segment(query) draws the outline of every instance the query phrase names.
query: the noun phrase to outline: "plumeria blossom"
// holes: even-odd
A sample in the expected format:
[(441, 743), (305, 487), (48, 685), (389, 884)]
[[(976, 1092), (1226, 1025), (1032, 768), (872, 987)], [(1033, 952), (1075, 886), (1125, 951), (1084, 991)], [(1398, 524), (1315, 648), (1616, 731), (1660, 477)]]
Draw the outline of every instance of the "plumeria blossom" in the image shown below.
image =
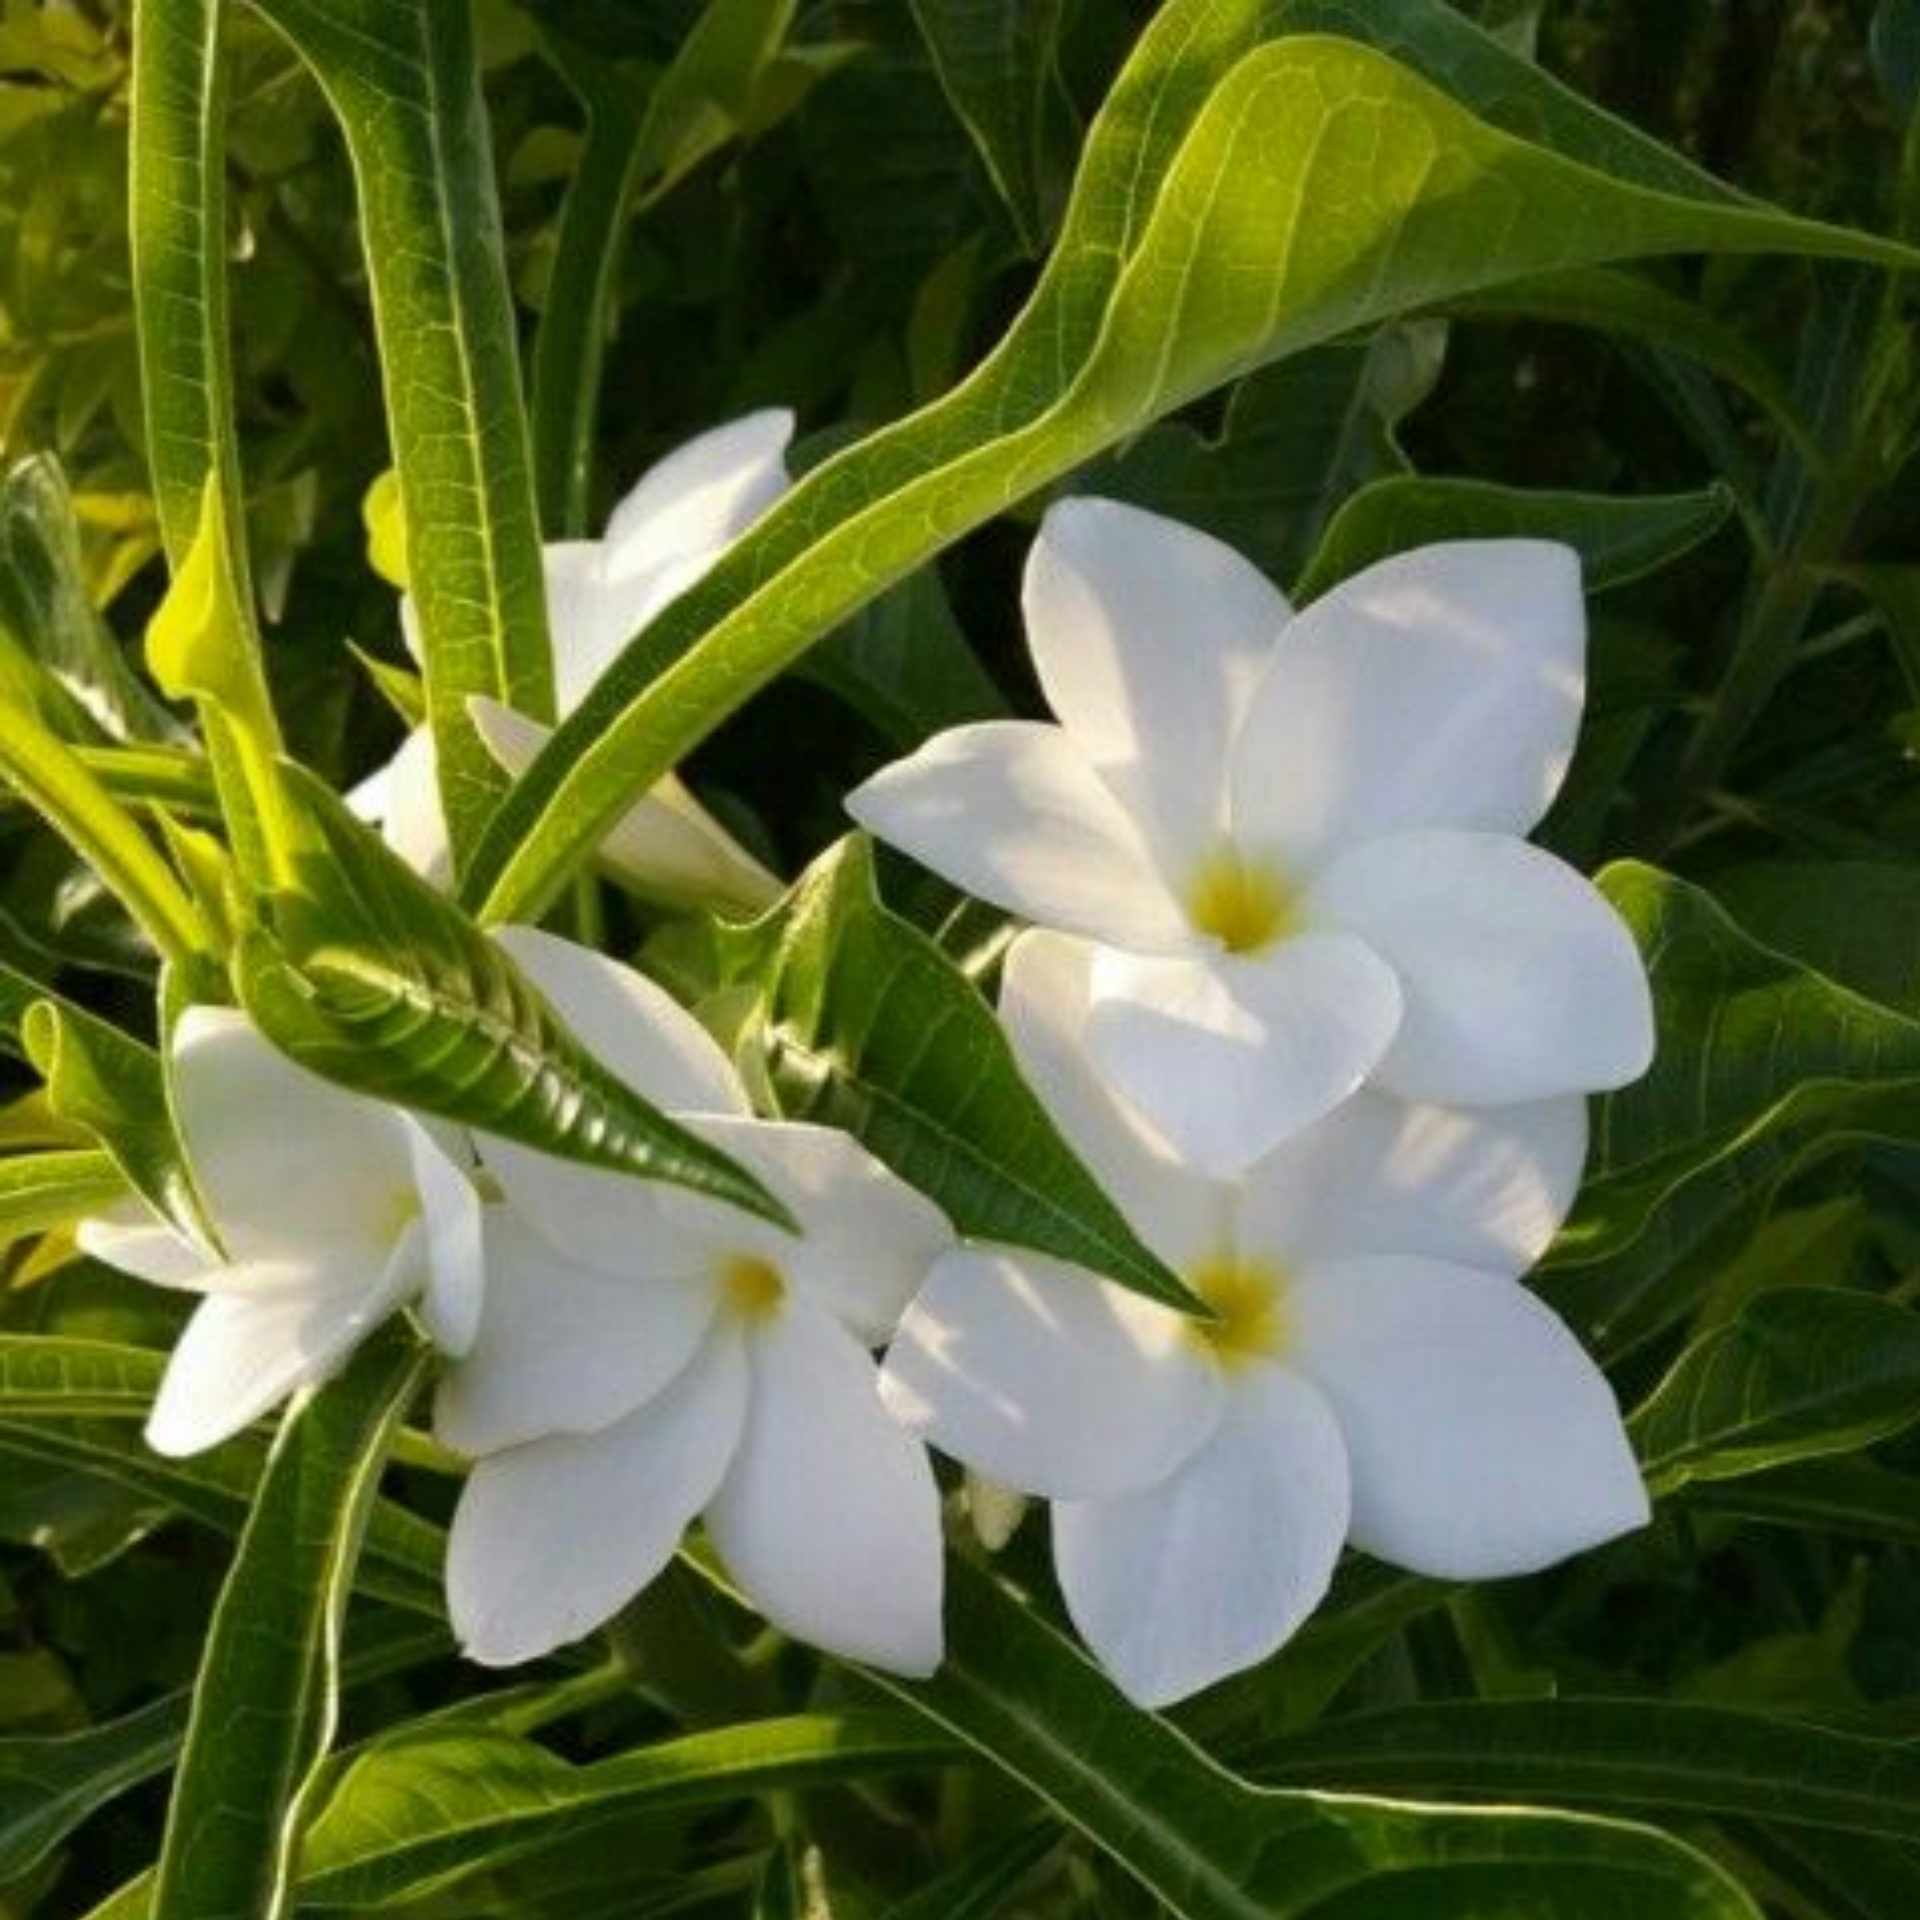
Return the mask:
[(599, 1058), (690, 1127), (758, 1174), (804, 1229), (797, 1236), (686, 1190), (567, 1163), (502, 1141), (483, 1141), (482, 1154), (505, 1199), (487, 1211), (488, 1289), (477, 1342), (442, 1383), (436, 1426), (446, 1444), (477, 1457), (453, 1520), (447, 1576), (451, 1618), (469, 1656), (489, 1665), (521, 1662), (577, 1637), (609, 1618), (661, 1570), (696, 1516), (735, 1581), (772, 1623), (823, 1648), (905, 1673), (929, 1673), (940, 1658), (942, 1569), (937, 1490), (924, 1446), (885, 1412), (872, 1355), (953, 1235), (933, 1206), (838, 1131), (755, 1119), (731, 1063), (694, 1020), (648, 980), (598, 955), (539, 932), (513, 928), (501, 940)]
[(1161, 1706), (1256, 1662), (1282, 1644), (1322, 1598), (1345, 1540), (1416, 1573), (1467, 1580), (1529, 1572), (1644, 1523), (1649, 1507), (1609, 1385), (1560, 1321), (1515, 1278), (1546, 1246), (1576, 1190), (1586, 1140), (1583, 1102), (1568, 1095), (1501, 1109), (1445, 1110), (1366, 1090), (1229, 1180), (1181, 1161), (1130, 1117), (1089, 1064), (1099, 959), (1084, 941), (1030, 930), (1011, 947), (1001, 1010), (1024, 1068), (1070, 1139), (1150, 1242), (1219, 1316), (1192, 1320), (1039, 1254), (978, 1246), (941, 1260), (890, 1348), (882, 1386), (897, 1415), (980, 1475), (1051, 1499), (1055, 1564), (1070, 1612), (1091, 1648), (1136, 1702)]
[[(788, 411), (766, 409), (701, 435), (655, 463), (614, 509), (601, 539), (550, 543), (543, 553), (557, 708), (562, 718), (575, 708), (621, 651), (667, 604), (697, 582), (790, 485), (784, 459), (795, 421)], [(598, 851), (603, 864), (646, 893), (757, 910), (777, 896), (781, 884), (708, 813), (676, 777), (668, 775), (611, 830)], [(423, 727), (408, 737), (393, 760), (356, 788), (351, 799), (363, 817), (379, 822), (387, 842), (418, 871), (444, 881), (450, 860), (431, 735)], [(530, 764), (552, 729), (496, 702), (478, 699), (471, 704), (475, 725), (504, 768), (517, 774)], [(402, 601), (402, 629), (417, 662), (421, 656), (411, 601)]]
[(1298, 614), (1252, 565), (1212, 537), (1139, 508), (1080, 498), (1051, 508), (1029, 560), (1023, 597), (1032, 657), (1058, 724), (996, 721), (947, 731), (858, 789), (847, 804), (859, 822), (986, 901), (1093, 944), (1086, 1042), (1118, 1093), (1183, 1155), (1230, 1173), (1330, 1111), (1368, 1080), (1409, 1099), (1470, 1106), (1509, 1104), (1630, 1082), (1649, 1063), (1653, 1029), (1644, 970), (1626, 931), (1586, 878), (1523, 840), (1552, 800), (1570, 759), (1582, 706), (1585, 629), (1577, 559), (1567, 547), (1523, 539), (1429, 545), (1370, 566)]
[(463, 1166), (426, 1127), (402, 1111), (330, 1085), (283, 1057), (237, 1012), (196, 1006), (177, 1022), (171, 1043), (171, 1075), (177, 1119), (195, 1182), (220, 1245), (202, 1246), (145, 1210), (81, 1224), (79, 1243), (91, 1255), (147, 1280), (203, 1296), (172, 1354), (145, 1436), (158, 1453), (188, 1456), (228, 1438), (295, 1393), (335, 1374), (363, 1339), (403, 1305), (414, 1301), (440, 1346), (457, 1353), (472, 1339), (481, 1312), (481, 1201)]

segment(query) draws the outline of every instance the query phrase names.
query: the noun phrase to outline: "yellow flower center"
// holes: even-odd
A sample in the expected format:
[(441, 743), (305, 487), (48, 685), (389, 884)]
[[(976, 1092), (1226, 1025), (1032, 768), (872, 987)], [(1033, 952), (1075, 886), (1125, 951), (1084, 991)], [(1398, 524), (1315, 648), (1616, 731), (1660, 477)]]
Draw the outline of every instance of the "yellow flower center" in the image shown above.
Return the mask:
[(779, 1268), (763, 1258), (753, 1255), (732, 1255), (723, 1262), (720, 1271), (720, 1283), (724, 1310), (736, 1319), (750, 1323), (764, 1320), (772, 1315), (783, 1299), (787, 1283)]
[(1272, 1357), (1284, 1347), (1287, 1332), (1284, 1298), (1286, 1275), (1275, 1263), (1224, 1252), (1206, 1257), (1186, 1276), (1189, 1287), (1218, 1315), (1214, 1322), (1189, 1322), (1193, 1333), (1226, 1365)]
[(1218, 941), (1231, 954), (1259, 952), (1287, 934), (1296, 919), (1296, 903), (1284, 878), (1272, 864), (1251, 861), (1237, 848), (1225, 843), (1209, 852), (1198, 865), (1188, 890), (1187, 910), (1194, 929)]

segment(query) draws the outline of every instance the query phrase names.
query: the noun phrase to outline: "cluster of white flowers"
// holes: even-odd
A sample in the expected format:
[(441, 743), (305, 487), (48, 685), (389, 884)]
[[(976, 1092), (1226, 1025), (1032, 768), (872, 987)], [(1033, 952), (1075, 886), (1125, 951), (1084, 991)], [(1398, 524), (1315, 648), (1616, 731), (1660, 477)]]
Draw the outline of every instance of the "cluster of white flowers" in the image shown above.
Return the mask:
[[(1319, 1603), (1345, 1544), (1441, 1578), (1531, 1571), (1642, 1523), (1647, 1505), (1610, 1388), (1559, 1320), (1519, 1283), (1571, 1206), (1586, 1146), (1585, 1094), (1638, 1076), (1652, 1048), (1645, 970), (1601, 895), (1525, 839), (1563, 777), (1580, 717), (1585, 626), (1574, 556), (1539, 541), (1453, 542), (1377, 564), (1301, 613), (1220, 542), (1134, 507), (1071, 499), (1048, 513), (1026, 574), (1027, 631), (1055, 723), (999, 722), (945, 733), (851, 797), (861, 823), (1031, 925), (1010, 947), (999, 1008), (1019, 1061), (1068, 1140), (1213, 1319), (1188, 1318), (1034, 1251), (958, 1242), (937, 1209), (839, 1132), (756, 1118), (726, 1056), (660, 988), (605, 957), (528, 928), (499, 937), (593, 1053), (640, 1092), (757, 1174), (800, 1223), (794, 1235), (704, 1198), (479, 1136), (469, 1141), (318, 1081), (276, 1056), (237, 1014), (196, 1009), (177, 1026), (170, 1060), (181, 1132), (220, 1244), (202, 1248), (144, 1217), (90, 1223), (83, 1244), (129, 1272), (206, 1295), (175, 1352), (148, 1435), (169, 1453), (209, 1446), (335, 1370), (372, 1325), (409, 1302), (448, 1356), (434, 1412), (439, 1438), (473, 1462), (451, 1528), (448, 1605), (464, 1646), (490, 1664), (530, 1659), (605, 1622), (662, 1569), (695, 1519), (740, 1588), (779, 1627), (832, 1651), (917, 1675), (940, 1659), (941, 1533), (929, 1442), (993, 1484), (1050, 1500), (1053, 1552), (1068, 1608), (1090, 1647), (1134, 1700), (1167, 1704), (1269, 1655)], [(695, 441), (643, 478), (598, 541), (548, 552), (560, 706), (573, 707), (629, 634), (696, 578), (783, 487), (787, 416), (763, 414)], [(613, 861), (653, 890), (757, 903), (774, 881), (675, 785), (654, 792), (617, 833)], [(425, 871), (445, 858), (424, 733), (359, 798)], [(543, 730), (497, 707), (477, 716), (503, 762), (524, 765)]]

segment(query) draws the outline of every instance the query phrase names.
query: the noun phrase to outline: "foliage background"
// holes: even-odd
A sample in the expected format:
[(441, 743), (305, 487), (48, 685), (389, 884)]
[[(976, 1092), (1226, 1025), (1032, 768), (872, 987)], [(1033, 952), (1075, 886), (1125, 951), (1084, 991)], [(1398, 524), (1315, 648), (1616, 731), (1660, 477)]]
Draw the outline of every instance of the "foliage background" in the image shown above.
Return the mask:
[[(1446, 1597), (1358, 1569), (1329, 1620), (1271, 1665), (1178, 1716), (1239, 1769), (1300, 1784), (1590, 1806), (1658, 1818), (1732, 1868), (1769, 1912), (1846, 1919), (1920, 1912), (1920, 1445), (1902, 1429), (1920, 1412), (1920, 1185), (1908, 1075), (1920, 1073), (1920, 554), (1916, 554), (1914, 297), (1873, 270), (1758, 257), (1654, 263), (1634, 283), (1686, 303), (1710, 349), (1623, 303), (1473, 299), (1289, 360), (1144, 431), (1080, 480), (1214, 525), (1294, 584), (1344, 502), (1405, 471), (1569, 494), (1693, 497), (1595, 605), (1594, 699), (1580, 762), (1544, 838), (1582, 865), (1647, 860), (1704, 888), (1758, 943), (1628, 872), (1614, 885), (1641, 930), (1669, 939), (1668, 1007), (1684, 1008), (1685, 966), (1758, 981), (1743, 1018), (1772, 1023), (1769, 1046), (1700, 1024), (1666, 1071), (1714, 1091), (1683, 1151), (1694, 1186), (1654, 1255), (1610, 1241), (1633, 1182), (1602, 1180), (1543, 1281), (1639, 1404), (1686, 1349), (1776, 1396), (1749, 1467), (1678, 1468), (1653, 1530), (1538, 1579)], [(1087, 122), (1152, 9), (1144, 0), (1043, 0), (1014, 31), (998, 7), (846, 1), (804, 9), (729, 112), (688, 124), (644, 196), (619, 263), (586, 503), (545, 496), (545, 533), (591, 529), (646, 462), (701, 427), (764, 404), (798, 409), (805, 463), (942, 392), (991, 344), (1033, 283)], [(7, 645), (67, 645), (79, 676), (163, 743), (180, 725), (121, 684), (72, 580), (126, 654), (165, 586), (144, 452), (126, 226), (129, 24), (123, 7), (6, 0), (0, 19), (0, 543)], [(402, 663), (392, 591), (368, 569), (362, 499), (390, 458), (348, 160), (324, 98), (283, 41), (243, 9), (232, 32), (227, 233), (249, 527), (274, 693), (294, 751), (342, 784), (384, 759), (401, 726), (357, 655)], [(0, 1916), (82, 1914), (154, 1858), (165, 1787), (135, 1755), (191, 1679), (232, 1543), (123, 1460), (32, 1447), (10, 1401), (0, 1422)], [(901, 1769), (856, 1787), (628, 1815), (391, 1908), (412, 1914), (877, 1913), (945, 1884), (932, 1913), (1126, 1915), (1154, 1908), (1097, 1847), (1059, 1839), (1024, 1791), (990, 1769)], [(1830, 0), (1551, 0), (1475, 10), (1506, 43), (1751, 194), (1869, 231), (1916, 233), (1912, 122), (1920, 13)], [(881, 600), (700, 749), (694, 781), (786, 873), (840, 835), (846, 787), (936, 724), (1034, 701), (1013, 612), (1033, 501)], [(771, 1643), (679, 1573), (615, 1632), (619, 1672), (550, 1670), (488, 1715), (583, 1760), (772, 1712), (876, 1702), (860, 1679)], [(477, 9), (512, 285), (528, 363), (550, 302), (563, 196), (582, 159), (581, 72), (644, 96), (700, 13), (670, 0)], [(136, 1029), (151, 1021), (150, 964), (117, 909), (58, 842), (17, 809), (0, 821), (0, 937), (9, 960)], [(1793, 1815), (1825, 1748), (1731, 1806), (1676, 1802), (1654, 1761), (1685, 1747), (1693, 1705), (1867, 1735), (1893, 1811), (1822, 1826)], [(431, 1629), (372, 1598), (355, 1611), (342, 1742), (474, 1702), (487, 1686)], [(8, 1250), (0, 1325), (10, 1333), (164, 1345), (172, 1304), (23, 1233)], [(1017, 140), (983, 148), (955, 105), (965, 34), (981, 24), (1022, 87)], [(1550, 1718), (1446, 1722), (1423, 1760), (1417, 1721), (1389, 1722), (1377, 1775), (1323, 1733), (1364, 1714), (1473, 1702), (1558, 1704)], [(640, 909), (612, 900), (610, 937), (683, 985), (705, 963)], [(45, 1850), (20, 1844), (22, 1788), (71, 1765), (80, 1813)], [(887, 870), (892, 900), (961, 950), (985, 931), (928, 882)], [(20, 1070), (0, 1128), (18, 1151), (64, 1138)], [(1600, 1696), (1647, 1707), (1609, 1747), (1577, 1702)], [(414, 1511), (444, 1515), (446, 1484), (404, 1464), (393, 1484)], [(1850, 1321), (1808, 1295), (1845, 1295), (1896, 1317)], [(1031, 1526), (1011, 1564), (1045, 1590)], [(1511, 1739), (1511, 1778), (1465, 1765)], [(1770, 670), (1732, 683), (1759, 631)], [(1687, 1209), (1732, 1166), (1726, 1204)], [(1812, 1086), (1819, 1114), (1779, 1111)]]

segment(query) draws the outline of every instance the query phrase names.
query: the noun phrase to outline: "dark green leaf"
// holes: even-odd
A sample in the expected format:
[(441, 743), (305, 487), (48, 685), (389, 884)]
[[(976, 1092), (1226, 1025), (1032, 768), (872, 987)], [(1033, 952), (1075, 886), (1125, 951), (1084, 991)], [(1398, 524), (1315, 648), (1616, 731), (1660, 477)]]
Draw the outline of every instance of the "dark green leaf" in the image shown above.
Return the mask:
[(735, 983), (752, 986), (761, 998), (768, 1066), (784, 1111), (843, 1128), (937, 1203), (966, 1235), (1036, 1248), (1095, 1271), (1153, 1299), (1191, 1309), (1195, 1302), (1176, 1277), (1152, 1254), (1078, 1161), (1018, 1071), (1009, 1045), (986, 1003), (933, 942), (883, 908), (875, 889), (870, 845), (854, 835), (817, 861), (779, 908), (742, 938), (746, 953)]
[(1687, 1510), (1724, 1514), (1769, 1525), (1834, 1532), (1869, 1540), (1920, 1548), (1920, 1479), (1874, 1465), (1870, 1460), (1812, 1460), (1735, 1481), (1691, 1483), (1681, 1495)]

